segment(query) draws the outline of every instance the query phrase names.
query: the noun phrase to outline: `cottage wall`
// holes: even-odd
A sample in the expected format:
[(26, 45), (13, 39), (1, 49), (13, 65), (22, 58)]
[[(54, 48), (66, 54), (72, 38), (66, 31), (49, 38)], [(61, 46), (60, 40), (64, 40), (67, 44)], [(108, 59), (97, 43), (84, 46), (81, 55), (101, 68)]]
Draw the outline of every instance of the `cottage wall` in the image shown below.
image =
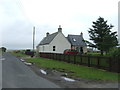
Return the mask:
[(86, 53), (87, 53), (87, 46), (83, 47), (83, 52)]
[[(70, 49), (71, 48), (71, 45), (68, 40), (65, 38), (65, 36), (62, 34), (62, 32), (60, 32), (56, 35), (56, 37), (53, 39), (50, 44), (47, 44), (47, 45), (41, 45), (39, 46), (39, 52), (47, 52), (47, 53), (63, 53), (65, 49)], [(53, 48), (55, 46), (55, 48)], [(53, 50), (53, 49), (55, 49)], [(56, 50), (54, 51), (54, 50)]]
[[(70, 43), (60, 31), (58, 34), (53, 40), (50, 44), (50, 51), (53, 53), (63, 53), (65, 49), (70, 49), (71, 48), (71, 44)], [(55, 51), (53, 51), (53, 46), (55, 46)]]
[(49, 45), (40, 45), (39, 48), (39, 52), (50, 52), (50, 50)]

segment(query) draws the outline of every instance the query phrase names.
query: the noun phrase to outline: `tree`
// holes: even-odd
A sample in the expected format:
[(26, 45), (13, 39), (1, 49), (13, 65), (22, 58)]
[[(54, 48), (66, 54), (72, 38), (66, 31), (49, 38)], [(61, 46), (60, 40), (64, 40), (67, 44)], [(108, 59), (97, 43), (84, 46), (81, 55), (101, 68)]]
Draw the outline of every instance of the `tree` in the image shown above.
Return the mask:
[(6, 48), (5, 47), (1, 47), (2, 52), (6, 52)]
[(100, 17), (99, 16), (98, 21), (97, 19), (95, 23), (94, 21), (91, 29), (90, 27), (88, 31), (90, 38), (91, 41), (92, 39), (93, 43), (92, 47), (94, 47), (101, 51), (101, 55), (103, 55), (104, 50), (106, 52), (110, 51), (108, 50), (113, 47), (118, 45), (117, 36), (117, 34), (116, 36), (117, 32), (113, 32), (109, 31), (115, 26), (111, 25), (107, 25), (107, 21), (104, 20), (104, 18)]

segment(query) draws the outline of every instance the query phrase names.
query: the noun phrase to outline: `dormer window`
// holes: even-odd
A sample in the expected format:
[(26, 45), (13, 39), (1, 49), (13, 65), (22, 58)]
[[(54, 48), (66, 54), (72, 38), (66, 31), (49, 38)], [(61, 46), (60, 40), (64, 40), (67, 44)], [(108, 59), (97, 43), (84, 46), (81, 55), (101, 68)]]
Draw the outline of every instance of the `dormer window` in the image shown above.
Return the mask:
[(73, 41), (76, 42), (76, 40), (77, 39), (73, 38)]

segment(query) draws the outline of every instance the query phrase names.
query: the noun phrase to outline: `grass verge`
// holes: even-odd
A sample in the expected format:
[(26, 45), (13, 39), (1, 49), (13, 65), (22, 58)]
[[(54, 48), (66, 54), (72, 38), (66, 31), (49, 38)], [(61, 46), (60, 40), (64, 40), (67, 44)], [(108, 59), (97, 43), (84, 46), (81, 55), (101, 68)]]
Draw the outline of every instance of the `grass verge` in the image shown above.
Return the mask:
[(46, 68), (54, 69), (68, 73), (69, 76), (74, 77), (78, 77), (86, 79), (94, 80), (105, 81), (117, 82), (118, 80), (118, 75), (119, 74), (110, 72), (99, 70), (101, 69), (97, 69), (95, 68), (89, 67), (78, 65), (71, 64), (60, 61), (53, 60), (49, 59), (41, 58), (29, 58), (31, 59), (26, 59), (27, 62), (31, 62), (36, 64), (35, 65), (39, 67)]
[(23, 53), (20, 53), (10, 52), (14, 55), (20, 57), (26, 57), (29, 56)]

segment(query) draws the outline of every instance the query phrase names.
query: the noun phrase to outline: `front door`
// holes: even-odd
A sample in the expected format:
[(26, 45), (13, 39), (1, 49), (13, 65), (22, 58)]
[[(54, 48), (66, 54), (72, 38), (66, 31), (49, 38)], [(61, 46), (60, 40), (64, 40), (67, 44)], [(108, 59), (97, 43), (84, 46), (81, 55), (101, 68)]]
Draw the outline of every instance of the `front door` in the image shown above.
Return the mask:
[(83, 47), (80, 47), (80, 53), (83, 54)]

